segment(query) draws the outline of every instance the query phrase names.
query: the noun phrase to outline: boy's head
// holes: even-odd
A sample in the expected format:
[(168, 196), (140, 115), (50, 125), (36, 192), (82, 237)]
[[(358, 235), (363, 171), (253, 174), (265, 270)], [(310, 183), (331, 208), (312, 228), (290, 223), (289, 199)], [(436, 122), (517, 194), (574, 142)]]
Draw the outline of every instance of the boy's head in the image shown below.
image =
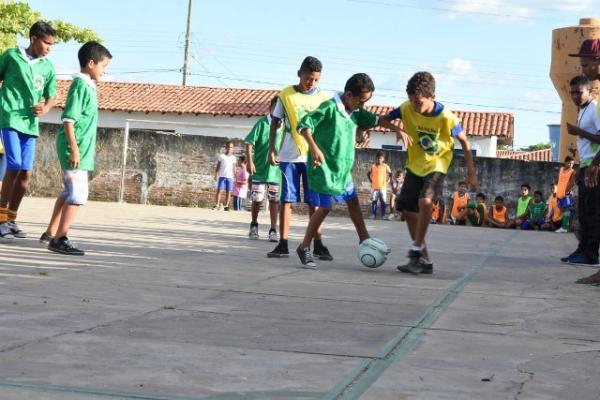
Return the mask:
[(504, 200), (502, 196), (496, 196), (494, 200), (494, 204), (497, 209), (501, 209), (504, 205)]
[(538, 190), (534, 192), (534, 196), (533, 198), (535, 203), (538, 203), (542, 201), (543, 199), (543, 193), (540, 191)]
[(468, 188), (467, 183), (463, 181), (462, 181), (458, 183), (458, 192), (461, 194), (467, 193), (466, 192)]
[(383, 163), (385, 159), (385, 155), (384, 155), (383, 151), (380, 150), (376, 152), (375, 160), (377, 164), (381, 164)]
[(596, 80), (600, 78), (600, 39), (587, 39), (582, 42), (579, 52), (576, 54), (569, 54), (571, 57), (580, 57), (580, 64), (582, 72), (590, 81)]
[(530, 191), (530, 186), (527, 184), (522, 184), (520, 188), (520, 193), (522, 197), (527, 197)]
[(297, 74), (300, 79), (299, 84), (300, 90), (302, 93), (306, 93), (317, 86), (320, 78), (322, 67), (322, 63), (318, 59), (314, 57), (308, 56), (303, 61)]
[(78, 50), (78, 57), (82, 73), (83, 72), (89, 74), (94, 81), (99, 81), (106, 70), (112, 58), (112, 56), (108, 49), (99, 43), (94, 41), (88, 41)]
[(395, 173), (395, 178), (398, 180), (402, 179), (404, 177), (404, 173), (400, 170), (397, 170)]
[(269, 114), (271, 114), (272, 116), (275, 107), (277, 103), (278, 97), (277, 95), (271, 99), (269, 109)]
[(485, 194), (481, 193), (477, 193), (476, 198), (476, 202), (479, 203), (485, 203), (486, 198)]
[(435, 90), (435, 79), (431, 73), (423, 71), (424, 72), (418, 72), (410, 78), (407, 84), (406, 91), (411, 105), (414, 111), (420, 114), (427, 114), (432, 112), (434, 108)]
[(353, 111), (358, 109), (362, 109), (367, 101), (370, 100), (375, 89), (371, 79), (366, 73), (358, 73), (350, 77), (346, 83), (342, 100), (346, 109)]
[(51, 46), (55, 44), (56, 31), (50, 24), (44, 21), (38, 21), (32, 25), (29, 32), (30, 44), (29, 48), (30, 52), (37, 57), (44, 57), (50, 52)]
[(246, 156), (242, 155), (240, 157), (239, 155), (238, 162), (241, 167), (242, 166), (246, 164)]
[(576, 105), (576, 106), (581, 107), (589, 103), (593, 99), (591, 91), (591, 82), (586, 76), (580, 75), (582, 76), (577, 76), (571, 79), (570, 84), (570, 94), (571, 98)]
[(564, 162), (564, 167), (569, 168), (573, 168), (574, 164), (574, 160), (573, 157), (569, 156), (566, 156)]
[(557, 192), (557, 185), (554, 183), (553, 182), (550, 186), (550, 190), (551, 194), (555, 195)]
[(227, 141), (225, 145), (225, 152), (227, 155), (231, 155), (233, 152), (233, 150), (234, 146), (232, 141)]

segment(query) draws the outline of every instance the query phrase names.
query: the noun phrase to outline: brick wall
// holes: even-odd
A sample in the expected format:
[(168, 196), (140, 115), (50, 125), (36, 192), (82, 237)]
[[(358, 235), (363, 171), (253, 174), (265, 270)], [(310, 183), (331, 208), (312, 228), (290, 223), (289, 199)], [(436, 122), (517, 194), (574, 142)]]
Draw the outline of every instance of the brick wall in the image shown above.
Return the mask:
[[(146, 130), (131, 130), (130, 134), (125, 187), (125, 201), (135, 203), (204, 207), (212, 205), (215, 184), (213, 177), (217, 157), (222, 152), (225, 140), (217, 137), (180, 135)], [(527, 162), (515, 160), (487, 158), (476, 158), (476, 166), (480, 183), (480, 190), (489, 195), (489, 203), (498, 194), (504, 196), (509, 205), (514, 205), (521, 183), (529, 183), (533, 190), (541, 189), (547, 196), (549, 184), (556, 179), (558, 164), (543, 162)], [(119, 192), (123, 136), (123, 129), (98, 129), (96, 168), (90, 182), (90, 200), (117, 201)], [(55, 196), (61, 190), (60, 169), (55, 153), (54, 140), (58, 125), (42, 124), (33, 179), (31, 183), (29, 193), (36, 196)], [(372, 149), (358, 149), (356, 156), (356, 162), (353, 174), (365, 212), (368, 212), (370, 200), (367, 172), (378, 150)], [(445, 196), (449, 196), (466, 174), (463, 157), (457, 155), (448, 174), (444, 190)], [(393, 170), (402, 168), (406, 161), (406, 152), (386, 151), (386, 161)], [(234, 139), (235, 155), (243, 154), (244, 149), (242, 140)], [(337, 206), (336, 213), (345, 212), (345, 206)], [(305, 206), (297, 206), (298, 211), (306, 211)]]

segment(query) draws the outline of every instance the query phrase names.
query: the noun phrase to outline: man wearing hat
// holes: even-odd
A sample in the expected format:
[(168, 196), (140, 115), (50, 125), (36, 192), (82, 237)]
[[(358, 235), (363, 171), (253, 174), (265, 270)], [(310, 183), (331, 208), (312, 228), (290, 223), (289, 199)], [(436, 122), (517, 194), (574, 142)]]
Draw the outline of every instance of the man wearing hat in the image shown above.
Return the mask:
[[(586, 39), (581, 45), (579, 52), (570, 56), (579, 58), (582, 72), (585, 77), (577, 77), (571, 80), (571, 96), (579, 109), (577, 125), (567, 123), (567, 130), (569, 134), (577, 136), (578, 151), (580, 155), (580, 168), (577, 179), (579, 197), (578, 206), (578, 212), (580, 227), (580, 235), (577, 249), (569, 256), (560, 260), (572, 264), (591, 266), (599, 266), (600, 228), (600, 187), (598, 177), (598, 172), (600, 161), (600, 111), (589, 94), (591, 87), (591, 81), (600, 80), (600, 39)], [(600, 285), (600, 271), (592, 275), (578, 280), (575, 283)], [(587, 91), (588, 101), (582, 101), (582, 97), (586, 96)]]

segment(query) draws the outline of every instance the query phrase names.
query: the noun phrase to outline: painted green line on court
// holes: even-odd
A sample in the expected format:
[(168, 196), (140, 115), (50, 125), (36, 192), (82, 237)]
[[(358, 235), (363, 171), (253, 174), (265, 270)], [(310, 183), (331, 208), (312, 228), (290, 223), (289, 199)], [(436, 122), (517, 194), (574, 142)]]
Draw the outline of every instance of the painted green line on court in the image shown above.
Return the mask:
[(52, 392), (66, 394), (81, 395), (85, 395), (93, 397), (99, 397), (128, 400), (132, 399), (135, 400), (253, 400), (266, 399), (275, 397), (282, 398), (321, 398), (325, 392), (291, 391), (280, 390), (266, 391), (232, 392), (210, 395), (202, 398), (194, 397), (189, 397), (147, 394), (91, 388), (69, 386), (48, 384), (41, 384), (4, 380), (0, 380), (0, 387), (8, 387), (18, 389), (24, 389), (42, 392)]
[(352, 372), (347, 375), (322, 398), (322, 400), (350, 400), (357, 399), (371, 387), (387, 368), (409, 351), (456, 298), (482, 268), (508, 244), (517, 234), (513, 233), (484, 257), (481, 261), (455, 282), (435, 301), (430, 305), (418, 320), (409, 327), (403, 328), (394, 338), (389, 341), (369, 360), (363, 360)]

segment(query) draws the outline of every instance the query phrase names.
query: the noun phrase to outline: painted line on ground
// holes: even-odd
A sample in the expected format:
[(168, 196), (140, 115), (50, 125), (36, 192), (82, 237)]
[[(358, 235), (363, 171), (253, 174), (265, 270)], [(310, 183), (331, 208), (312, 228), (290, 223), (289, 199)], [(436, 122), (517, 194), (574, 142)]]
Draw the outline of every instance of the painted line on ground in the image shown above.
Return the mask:
[(446, 311), (448, 307), (471, 281), (479, 271), (509, 243), (518, 233), (513, 233), (483, 257), (479, 263), (473, 267), (460, 278), (452, 283), (441, 296), (436, 299), (417, 320), (408, 327), (400, 330), (396, 336), (379, 349), (371, 359), (361, 361), (355, 369), (347, 375), (324, 396), (321, 400), (352, 400), (357, 399), (370, 388), (389, 366), (406, 354), (419, 340), (429, 327)]

